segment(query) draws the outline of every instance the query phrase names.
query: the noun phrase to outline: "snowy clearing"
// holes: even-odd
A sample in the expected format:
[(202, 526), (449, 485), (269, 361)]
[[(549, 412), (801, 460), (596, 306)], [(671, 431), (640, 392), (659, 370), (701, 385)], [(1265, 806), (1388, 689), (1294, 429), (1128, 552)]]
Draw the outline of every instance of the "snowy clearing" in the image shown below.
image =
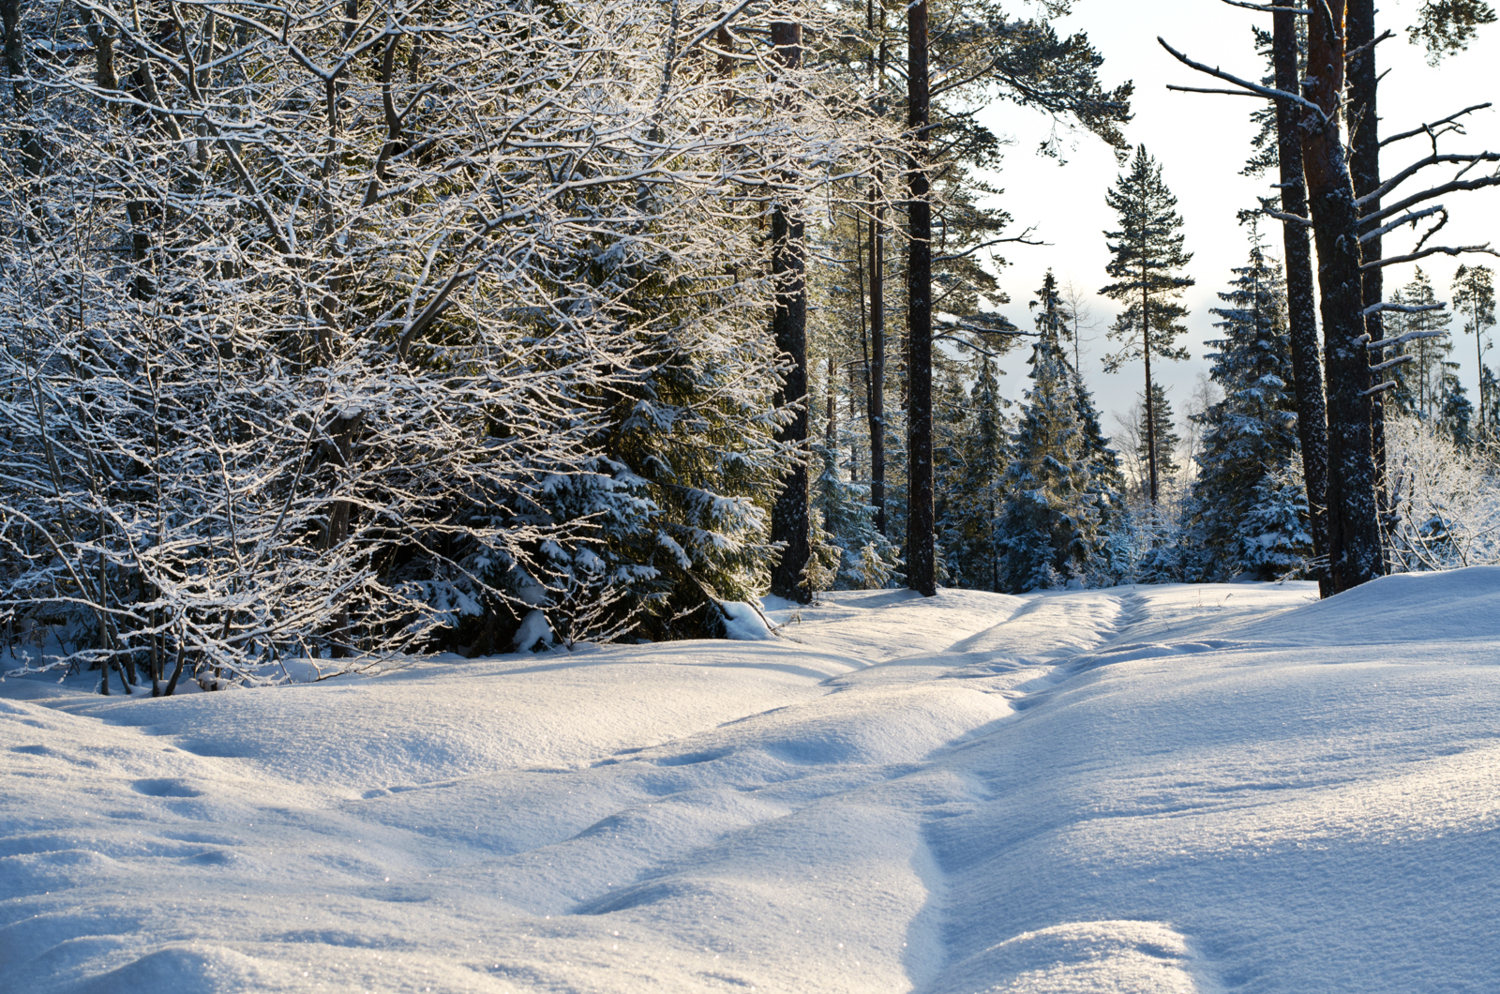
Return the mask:
[(1321, 604), (1311, 584), (1136, 587), (1015, 597), (950, 590), (927, 602), (905, 591), (833, 594), (824, 606), (774, 614), (793, 641), (670, 643), (464, 661), (449, 659), (309, 686), (152, 699), (103, 698), (31, 679), (0, 682), (0, 990), (33, 992), (514, 991), (1041, 992), (1492, 992), (1500, 975), (1496, 893), (1500, 893), (1500, 568), (1381, 579)]

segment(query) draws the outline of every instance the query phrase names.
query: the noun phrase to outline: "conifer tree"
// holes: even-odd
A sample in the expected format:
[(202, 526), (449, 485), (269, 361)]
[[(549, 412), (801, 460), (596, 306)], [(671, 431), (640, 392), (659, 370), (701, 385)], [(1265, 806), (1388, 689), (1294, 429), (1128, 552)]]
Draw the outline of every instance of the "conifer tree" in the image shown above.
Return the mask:
[(1137, 427), (1137, 457), (1140, 465), (1146, 468), (1141, 487), (1155, 503), (1157, 497), (1151, 493), (1150, 462), (1154, 451), (1157, 472), (1162, 479), (1175, 478), (1182, 469), (1174, 458), (1181, 439), (1176, 430), (1174, 413), (1165, 389), (1158, 381), (1151, 385), (1150, 402), (1142, 394)]
[(1199, 472), (1192, 491), (1194, 537), (1204, 552), (1203, 578), (1220, 581), (1248, 572), (1267, 580), (1289, 567), (1296, 557), (1298, 538), (1308, 533), (1307, 523), (1297, 521), (1293, 511), (1307, 502), (1288, 481), (1297, 458), (1296, 409), (1280, 266), (1268, 261), (1256, 237), (1246, 265), (1236, 268), (1230, 290), (1218, 294), (1227, 306), (1213, 309), (1225, 337), (1213, 342), (1211, 377), (1224, 389), (1224, 398), (1198, 417), (1204, 427), (1203, 450), (1197, 457)]
[(1481, 426), (1485, 437), (1492, 440), (1500, 435), (1500, 382), (1491, 368), (1486, 366), (1482, 368), (1481, 381), (1481, 389), (1485, 404), (1485, 419)]
[(1474, 437), (1474, 407), (1456, 374), (1457, 363), (1443, 363), (1443, 373), (1439, 386), (1437, 428), (1461, 448), (1467, 448)]
[(1479, 417), (1477, 423), (1481, 428), (1488, 423), (1483, 378), (1484, 369), (1483, 356), (1486, 347), (1483, 340), (1483, 330), (1495, 324), (1495, 296), (1492, 269), (1481, 265), (1470, 266), (1459, 265), (1452, 282), (1452, 305), (1464, 318), (1464, 331), (1473, 333), (1476, 339), (1476, 376), (1480, 382), (1478, 394)]
[(998, 520), (1003, 508), (1003, 482), (1007, 444), (1004, 414), (996, 364), (988, 354), (980, 358), (978, 377), (968, 395), (969, 418), (953, 447), (955, 460), (946, 507), (938, 529), (943, 538), (943, 557), (948, 565), (951, 584), (965, 588), (998, 591), (1002, 589)]
[(1100, 476), (1090, 470), (1091, 441), (1074, 387), (1076, 380), (1061, 345), (1062, 318), (1055, 276), (1049, 271), (1034, 303), (1039, 338), (1030, 360), (1032, 384), (1014, 442), (1014, 454), (1004, 480), (1008, 494), (1002, 526), (1004, 559), (1001, 578), (1005, 589), (1016, 592), (1053, 586), (1089, 570), (1099, 552), (1100, 496), (1096, 491)]
[(1413, 309), (1404, 313), (1392, 312), (1386, 317), (1392, 333), (1416, 334), (1416, 338), (1400, 347), (1409, 360), (1395, 367), (1398, 396), (1392, 399), (1396, 406), (1426, 419), (1437, 417), (1440, 413), (1444, 363), (1454, 346), (1447, 331), (1453, 316), (1441, 308), (1430, 280), (1420, 267), (1416, 267), (1412, 280), (1398, 292), (1399, 303)]
[[(1157, 424), (1151, 362), (1153, 357), (1178, 360), (1188, 358), (1187, 350), (1173, 344), (1186, 329), (1181, 322), (1188, 312), (1176, 300), (1195, 281), (1179, 274), (1193, 256), (1183, 251), (1182, 219), (1176, 210), (1176, 199), (1162, 179), (1162, 169), (1141, 144), (1127, 174), (1120, 174), (1105, 201), (1117, 213), (1120, 230), (1105, 233), (1112, 257), (1105, 271), (1117, 281), (1102, 288), (1100, 292), (1127, 305), (1107, 334), (1123, 344), (1121, 349), (1106, 359), (1105, 370), (1115, 372), (1128, 360), (1143, 359), (1147, 423)], [(1162, 454), (1158, 449), (1156, 432), (1147, 432), (1148, 493), (1153, 503), (1158, 499)]]

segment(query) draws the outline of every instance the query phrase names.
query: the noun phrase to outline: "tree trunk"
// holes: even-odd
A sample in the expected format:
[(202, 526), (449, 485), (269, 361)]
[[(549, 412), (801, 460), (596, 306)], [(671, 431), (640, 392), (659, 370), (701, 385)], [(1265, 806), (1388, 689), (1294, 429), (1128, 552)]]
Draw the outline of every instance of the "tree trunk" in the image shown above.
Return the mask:
[(1150, 502), (1154, 507), (1158, 502), (1159, 496), (1156, 424), (1150, 357), (1151, 348), (1149, 308), (1149, 295), (1143, 245), (1142, 258), (1142, 340), (1145, 376), (1145, 390), (1149, 491)]
[[(1373, 193), (1380, 186), (1379, 139), (1377, 104), (1378, 82), (1375, 53), (1375, 0), (1349, 0), (1346, 24), (1347, 46), (1353, 54), (1348, 63), (1349, 84), (1347, 129), (1350, 136), (1350, 173), (1356, 199)], [(1382, 518), (1388, 513), (1383, 393), (1368, 396), (1377, 505)], [(1383, 301), (1383, 269), (1376, 267), (1363, 271), (1362, 303), (1366, 311)], [(1372, 342), (1383, 340), (1383, 315), (1376, 309), (1365, 316), (1365, 331)], [(1378, 235), (1362, 243), (1361, 256), (1365, 263), (1382, 258), (1382, 239)], [(1362, 216), (1380, 210), (1379, 198), (1360, 205)], [(1386, 358), (1380, 350), (1368, 350), (1368, 358), (1376, 362)]]
[(830, 355), (827, 360), (827, 387), (826, 410), (825, 445), (831, 451), (836, 450), (838, 421), (836, 398), (837, 391), (836, 364), (834, 358)]
[[(1290, 351), (1295, 381), (1299, 439), (1314, 555), (1318, 562), (1316, 574), (1322, 597), (1333, 594), (1325, 558), (1327, 551), (1327, 464), (1328, 430), (1318, 339), (1310, 238), (1306, 227), (1294, 221), (1282, 222), (1286, 275)], [(1280, 100), (1276, 106), (1282, 211), (1291, 215), (1306, 216), (1307, 210), (1297, 109), (1288, 101)], [(1295, 94), (1300, 89), (1298, 43), (1294, 13), (1279, 13), (1274, 16), (1273, 49), (1276, 89)], [(1274, 0), (1277, 6), (1293, 7), (1296, 0)]]
[[(27, 51), (22, 22), (24, 10), (22, 0), (0, 0), (0, 23), (3, 27), (4, 58), (7, 72), (10, 77), (13, 105), (17, 117), (24, 119), (30, 115), (32, 104), (27, 64)], [(18, 141), (24, 174), (32, 179), (41, 175), (43, 162), (43, 150), (40, 135), (33, 129), (24, 126), (18, 130)], [(38, 231), (28, 228), (27, 235), (34, 245), (41, 237)]]
[(1345, 44), (1338, 30), (1343, 24), (1345, 0), (1312, 6), (1309, 18), (1309, 59), (1305, 94), (1321, 111), (1305, 108), (1301, 124), (1303, 161), (1318, 257), (1327, 382), (1329, 470), (1327, 488), (1330, 581), (1336, 594), (1384, 574), (1375, 497), (1375, 477), (1366, 394), (1369, 384), (1368, 350), (1364, 346), (1363, 294), (1358, 210), (1340, 131), (1338, 108), (1344, 81)]
[[(799, 205), (785, 203), (785, 191), (781, 192), (772, 212), (772, 272), (776, 287), (773, 327), (777, 350), (790, 359), (791, 367), (776, 398), (777, 407), (790, 403), (798, 405), (793, 421), (778, 429), (778, 441), (798, 448), (799, 462), (787, 476), (772, 508), (771, 538), (784, 549), (772, 572), (771, 593), (804, 604), (812, 599), (803, 575), (810, 556), (808, 505), (809, 481), (805, 459), (809, 428), (807, 408), (806, 305), (804, 223)], [(795, 70), (801, 59), (801, 25), (788, 22), (775, 22), (772, 26), (772, 43), (784, 67)]]
[(929, 597), (936, 593), (935, 559), (931, 382), (931, 221), (926, 144), (929, 119), (928, 0), (919, 0), (908, 8), (908, 127), (914, 145), (907, 169), (909, 193), (908, 286), (908, 463), (907, 570), (909, 587)]
[(875, 521), (877, 530), (883, 535), (887, 535), (885, 484), (886, 478), (885, 431), (885, 368), (886, 364), (884, 310), (884, 238), (880, 183), (881, 175), (877, 172), (871, 193), (870, 266), (870, 320), (871, 354), (869, 371), (870, 381), (868, 412), (870, 440), (870, 485), (871, 503), (876, 508)]

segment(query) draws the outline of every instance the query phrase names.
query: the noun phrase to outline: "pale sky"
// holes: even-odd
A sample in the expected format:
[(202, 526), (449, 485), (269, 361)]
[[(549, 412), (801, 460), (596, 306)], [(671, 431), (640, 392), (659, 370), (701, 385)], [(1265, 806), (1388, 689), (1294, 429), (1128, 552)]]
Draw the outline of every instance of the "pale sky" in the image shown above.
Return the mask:
[[(1197, 62), (1214, 65), (1243, 78), (1259, 79), (1264, 63), (1253, 51), (1251, 25), (1270, 26), (1270, 16), (1229, 6), (1219, 0), (1151, 0), (1142, 4), (1110, 0), (1075, 0), (1075, 14), (1059, 24), (1062, 31), (1084, 30), (1106, 59), (1100, 74), (1109, 88), (1126, 79), (1135, 80), (1134, 116), (1125, 133), (1162, 163), (1164, 179), (1179, 199), (1187, 250), (1195, 255), (1187, 273), (1198, 283), (1184, 295), (1191, 362), (1153, 364), (1180, 418), (1198, 375), (1207, 372), (1203, 341), (1218, 337), (1210, 310), (1249, 250), (1245, 231), (1235, 220), (1238, 209), (1253, 207), (1275, 177), (1257, 181), (1240, 175), (1254, 130), (1248, 116), (1258, 103), (1250, 98), (1168, 92), (1165, 85), (1216, 86), (1221, 84), (1176, 62), (1156, 41), (1158, 34)], [(1013, 301), (1002, 309), (1018, 326), (1033, 328), (1027, 305), (1047, 269), (1091, 292), (1108, 283), (1104, 232), (1117, 224), (1103, 197), (1120, 172), (1109, 149), (1093, 136), (1080, 133), (1064, 167), (1034, 154), (1053, 126), (1045, 117), (1002, 103), (986, 110), (984, 120), (996, 132), (1016, 139), (996, 180), (1006, 191), (1001, 204), (1015, 216), (1014, 233), (1034, 223), (1048, 247), (1008, 246), (1001, 281)], [(1378, 47), (1379, 71), (1390, 70), (1380, 88), (1381, 135), (1395, 134), (1477, 103), (1500, 100), (1500, 23), (1483, 29), (1470, 50), (1429, 69), (1422, 46), (1409, 44), (1405, 34), (1420, 0), (1385, 0), (1378, 24), (1399, 34)], [(1094, 295), (1095, 340), (1087, 345), (1082, 367), (1110, 431), (1144, 386), (1138, 360), (1111, 377), (1102, 373), (1101, 358), (1115, 346), (1103, 334), (1120, 309), (1113, 301)], [(1443, 198), (1453, 217), (1433, 243), (1500, 245), (1500, 192), (1499, 188)], [(1500, 150), (1500, 110), (1492, 108), (1469, 116), (1468, 136), (1449, 135), (1439, 149), (1445, 152)], [(1385, 148), (1382, 171), (1386, 176), (1430, 151), (1425, 139), (1412, 139)], [(1016, 400), (1025, 387), (1027, 347), (1006, 357), (1003, 389)], [(1473, 398), (1476, 382), (1473, 338), (1455, 335), (1459, 376)], [(1444, 256), (1421, 261), (1443, 300), (1460, 260)], [(1401, 189), (1410, 193), (1450, 178), (1454, 170), (1433, 168)], [(1385, 239), (1386, 255), (1406, 253), (1414, 241), (1408, 228)], [(1386, 269), (1386, 287), (1399, 287), (1412, 279), (1411, 263)], [(1280, 224), (1262, 228), (1279, 257)], [(1500, 268), (1500, 258), (1470, 255), (1466, 260)], [(1494, 368), (1498, 352), (1485, 357)]]

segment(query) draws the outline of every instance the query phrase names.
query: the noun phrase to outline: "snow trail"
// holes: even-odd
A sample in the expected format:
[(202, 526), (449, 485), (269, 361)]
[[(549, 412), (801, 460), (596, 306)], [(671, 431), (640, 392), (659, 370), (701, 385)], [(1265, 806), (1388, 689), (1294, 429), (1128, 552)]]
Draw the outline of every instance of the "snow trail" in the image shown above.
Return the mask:
[[(622, 647), (473, 662), (429, 661), (373, 679), (146, 702), (57, 693), (25, 680), (0, 685), (0, 988), (33, 991), (528, 991), (727, 990), (989, 994), (1000, 991), (1484, 991), (1500, 967), (1490, 942), (1500, 823), (1500, 629), (1500, 570), (1397, 581), (1390, 595), (1309, 605), (1307, 585), (1133, 588), (1009, 597), (947, 591), (927, 602), (896, 592), (841, 594), (785, 625), (789, 641)], [(1366, 640), (1345, 651), (1336, 641), (1358, 631)]]

